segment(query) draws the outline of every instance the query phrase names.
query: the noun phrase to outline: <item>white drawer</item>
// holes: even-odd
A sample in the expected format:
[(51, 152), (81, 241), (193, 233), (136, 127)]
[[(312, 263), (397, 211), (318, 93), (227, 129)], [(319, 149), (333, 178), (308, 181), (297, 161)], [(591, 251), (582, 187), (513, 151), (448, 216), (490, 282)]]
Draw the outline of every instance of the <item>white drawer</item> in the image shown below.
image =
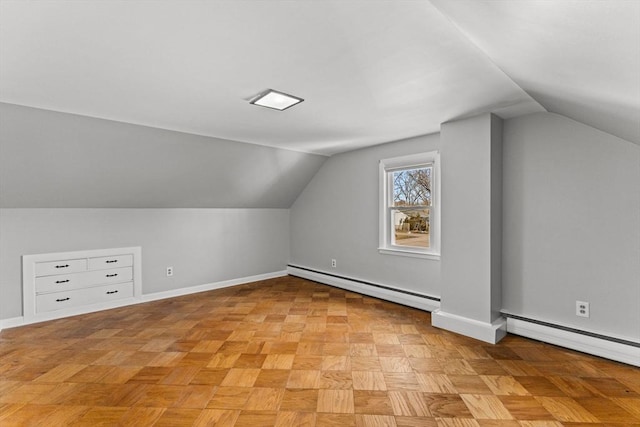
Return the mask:
[(101, 257), (91, 258), (88, 259), (88, 269), (91, 270), (107, 269), (112, 268), (127, 267), (133, 265), (133, 254), (126, 254), (124, 255), (117, 255), (105, 257)]
[(83, 271), (87, 270), (87, 259), (73, 259), (71, 260), (64, 260), (48, 262), (35, 263), (35, 275), (38, 276), (65, 274)]
[(35, 279), (36, 291), (37, 294), (63, 291), (104, 284), (128, 282), (132, 280), (133, 276), (133, 271), (132, 267), (124, 267), (105, 270), (98, 270), (71, 274), (50, 276), (39, 277)]
[(36, 295), (36, 312), (46, 312), (92, 304), (131, 297), (133, 296), (133, 282), (128, 282), (89, 288), (78, 289), (40, 295)]
[(36, 295), (36, 312), (44, 312), (58, 310), (71, 307), (79, 306), (84, 304), (82, 297), (81, 291), (66, 291), (68, 292), (63, 292), (41, 295)]
[(95, 283), (96, 284), (121, 283), (127, 281), (131, 281), (133, 277), (133, 267), (125, 267), (123, 268), (112, 269), (106, 270), (92, 271), (86, 274), (89, 276), (89, 283), (92, 287)]
[(87, 280), (87, 272), (78, 273), (59, 275), (38, 277), (35, 279), (36, 293), (53, 292), (57, 292), (86, 286)]
[(85, 289), (87, 300), (86, 304), (91, 304), (126, 298), (133, 297), (133, 282), (128, 282), (89, 288)]

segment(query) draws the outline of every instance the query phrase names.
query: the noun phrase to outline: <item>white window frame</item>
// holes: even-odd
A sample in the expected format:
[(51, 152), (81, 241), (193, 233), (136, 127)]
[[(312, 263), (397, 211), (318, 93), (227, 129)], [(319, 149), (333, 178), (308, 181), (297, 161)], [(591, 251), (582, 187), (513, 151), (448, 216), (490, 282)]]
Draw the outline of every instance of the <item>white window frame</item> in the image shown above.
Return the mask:
[[(422, 153), (379, 160), (379, 245), (378, 250), (381, 254), (405, 256), (436, 260), (440, 260), (440, 158), (438, 150)], [(390, 213), (393, 201), (393, 184), (392, 175), (394, 171), (421, 167), (432, 166), (432, 187), (429, 226), (430, 248), (422, 248), (394, 245), (392, 243), (393, 228), (391, 224), (392, 220)]]

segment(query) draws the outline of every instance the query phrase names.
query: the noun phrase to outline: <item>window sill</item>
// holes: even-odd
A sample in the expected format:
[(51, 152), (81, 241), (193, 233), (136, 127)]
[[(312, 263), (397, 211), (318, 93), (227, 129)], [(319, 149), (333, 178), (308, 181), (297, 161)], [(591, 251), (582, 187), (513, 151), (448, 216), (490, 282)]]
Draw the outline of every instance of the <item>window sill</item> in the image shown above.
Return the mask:
[(414, 251), (397, 249), (383, 248), (379, 248), (378, 250), (380, 254), (409, 257), (427, 259), (438, 261), (440, 260), (440, 254), (419, 252)]

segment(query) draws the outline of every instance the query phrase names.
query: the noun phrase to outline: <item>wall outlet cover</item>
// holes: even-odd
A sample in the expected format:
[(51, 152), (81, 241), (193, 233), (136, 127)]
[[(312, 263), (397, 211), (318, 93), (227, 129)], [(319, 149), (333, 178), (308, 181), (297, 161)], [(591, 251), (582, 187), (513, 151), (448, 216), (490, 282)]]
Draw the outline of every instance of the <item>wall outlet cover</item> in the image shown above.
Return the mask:
[(588, 318), (590, 315), (590, 309), (589, 304), (588, 302), (580, 301), (576, 301), (576, 316)]

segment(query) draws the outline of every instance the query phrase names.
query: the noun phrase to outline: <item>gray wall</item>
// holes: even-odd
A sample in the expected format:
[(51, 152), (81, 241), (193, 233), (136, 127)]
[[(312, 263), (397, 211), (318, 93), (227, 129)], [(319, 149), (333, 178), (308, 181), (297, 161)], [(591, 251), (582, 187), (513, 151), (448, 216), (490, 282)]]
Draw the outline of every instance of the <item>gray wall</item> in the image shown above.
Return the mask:
[[(440, 261), (379, 254), (378, 249), (379, 209), (378, 168), (380, 159), (405, 155), (439, 149), (439, 135), (430, 135), (331, 156), (324, 164), (295, 202), (291, 209), (291, 264), (391, 286), (435, 296), (440, 296)], [(332, 258), (337, 260), (337, 268), (332, 269), (329, 262)]]
[[(482, 264), (488, 280), (500, 280), (498, 274), (490, 278), (491, 250), (502, 252), (502, 292), (497, 296), (494, 286), (484, 289), (483, 299), (511, 313), (609, 335), (640, 341), (640, 147), (556, 114), (542, 113), (508, 120), (503, 125), (502, 171), (495, 167), (489, 185), (502, 173), (503, 209), (496, 212), (497, 199), (492, 202), (491, 215), (483, 219), (486, 227), (454, 234), (481, 233), (480, 239), (490, 239), (497, 220), (502, 226), (502, 242), (483, 254), (474, 253), (469, 259)], [(398, 287), (445, 298), (441, 291), (441, 263), (446, 262), (448, 234), (443, 233), (442, 262), (378, 254), (378, 159), (436, 149), (441, 145), (438, 134), (341, 154), (329, 158), (291, 208), (291, 264)], [(449, 185), (466, 185), (472, 177), (446, 175), (449, 157), (443, 153), (443, 201)], [(575, 316), (575, 300), (591, 302), (591, 317), (587, 319)], [(465, 159), (466, 153), (452, 154), (456, 162), (478, 162), (478, 158)], [(337, 269), (330, 268), (330, 258), (338, 259)], [(443, 211), (443, 226), (452, 219)], [(472, 286), (466, 298), (473, 304)], [(501, 156), (493, 143), (496, 158)], [(351, 218), (358, 218), (357, 228)], [(482, 192), (491, 194), (488, 186)]]
[[(378, 254), (378, 163), (380, 159), (439, 149), (439, 135), (413, 138), (325, 158), (293, 152), (27, 108), (0, 104), (0, 200), (7, 207), (112, 207), (117, 209), (0, 209), (0, 319), (21, 315), (20, 255), (126, 246), (143, 246), (143, 292), (150, 293), (282, 270), (289, 263), (437, 296), (441, 296), (441, 261)], [(640, 147), (558, 115), (544, 113), (506, 120), (503, 135), (503, 208), (502, 307), (511, 313), (640, 341)], [(591, 319), (575, 317), (575, 300), (591, 302)], [(443, 176), (443, 188), (456, 182), (463, 186), (467, 179)], [(174, 278), (164, 278), (164, 269), (171, 264), (176, 269)], [(173, 209), (118, 209), (138, 206), (179, 208)], [(238, 209), (183, 209), (194, 207), (215, 207), (224, 205)], [(447, 256), (446, 238), (443, 232), (443, 259)], [(338, 268), (330, 268), (330, 258), (338, 259)], [(442, 158), (443, 174), (447, 167), (447, 158)], [(286, 209), (304, 187), (290, 210)], [(241, 209), (247, 207), (284, 209)]]
[(0, 103), (0, 207), (9, 208), (75, 207), (82, 208), (133, 208), (174, 207), (197, 208), (288, 208), (327, 157), (303, 153), (92, 118)]
[[(21, 316), (21, 255), (142, 245), (143, 293), (151, 293), (284, 270), (289, 258), (289, 207), (327, 157), (74, 115), (0, 103), (0, 208), (0, 256), (0, 319)], [(166, 266), (174, 266), (175, 276), (165, 278)]]
[(500, 248), (501, 230), (495, 214), (496, 209), (501, 210), (501, 145), (502, 121), (489, 113), (441, 125), (442, 203), (442, 292), (441, 311), (487, 323), (496, 319), (499, 307), (493, 307), (494, 303), (499, 305), (500, 281), (499, 273), (501, 257)]
[[(29, 254), (136, 246), (142, 246), (143, 293), (146, 294), (284, 270), (289, 258), (289, 209), (0, 209), (0, 319), (22, 316), (21, 255)], [(174, 266), (174, 277), (165, 277), (166, 266)]]
[[(640, 341), (640, 147), (631, 143), (561, 116), (547, 112), (508, 120), (504, 125), (503, 234), (503, 308), (511, 313), (591, 331)], [(587, 319), (575, 316), (575, 300), (591, 302), (591, 317)]]
[(500, 311), (502, 305), (502, 227), (503, 221), (502, 214), (503, 154), (503, 119), (491, 114), (491, 205), (490, 207), (491, 213), (491, 322), (497, 319), (501, 316)]

